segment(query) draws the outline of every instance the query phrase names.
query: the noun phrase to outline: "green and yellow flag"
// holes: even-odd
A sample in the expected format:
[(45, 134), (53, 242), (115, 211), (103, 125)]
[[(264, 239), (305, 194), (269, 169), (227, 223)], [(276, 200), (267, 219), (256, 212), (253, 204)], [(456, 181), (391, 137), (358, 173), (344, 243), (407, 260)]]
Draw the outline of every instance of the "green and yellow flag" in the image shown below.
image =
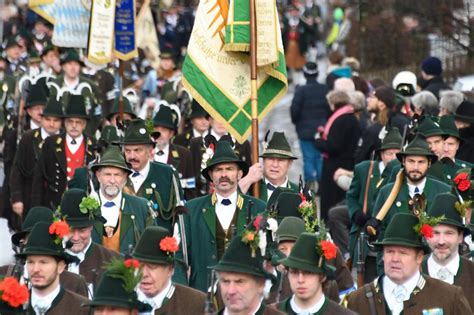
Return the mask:
[[(183, 67), (183, 83), (185, 87), (200, 104), (209, 112), (212, 117), (225, 123), (230, 133), (241, 143), (246, 140), (251, 130), (251, 111), (250, 58), (249, 54), (250, 40), (249, 0), (201, 0), (198, 7), (194, 25)], [(286, 92), (288, 87), (285, 61), (277, 10), (275, 0), (256, 0), (257, 27), (258, 105), (259, 120), (261, 120)]]

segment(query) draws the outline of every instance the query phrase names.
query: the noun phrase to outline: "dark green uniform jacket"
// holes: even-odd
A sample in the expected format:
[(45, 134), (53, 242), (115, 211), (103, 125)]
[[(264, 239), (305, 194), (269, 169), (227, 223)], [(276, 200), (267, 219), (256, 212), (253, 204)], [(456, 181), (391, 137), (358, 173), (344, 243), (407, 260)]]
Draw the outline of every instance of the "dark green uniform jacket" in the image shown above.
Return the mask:
[[(150, 218), (150, 214), (146, 200), (142, 198), (128, 195), (124, 193), (122, 195), (122, 203), (120, 207), (121, 211), (120, 234), (120, 253), (125, 254), (129, 253), (130, 247), (134, 248), (146, 226), (155, 224)], [(104, 233), (104, 227), (101, 222), (97, 222), (94, 226), (92, 234), (92, 241), (98, 244), (102, 244)]]
[[(188, 210), (188, 214), (184, 216), (185, 233), (187, 244), (187, 255), (191, 272), (189, 281), (189, 285), (194, 288), (206, 292), (207, 290), (207, 281), (210, 270), (208, 267), (216, 265), (218, 261), (218, 245), (216, 233), (218, 220), (215, 210), (215, 204), (217, 200), (216, 194), (212, 194), (197, 198), (187, 202), (185, 206)], [(236, 235), (239, 235), (244, 229), (246, 222), (246, 211), (249, 200), (254, 202), (251, 212), (252, 218), (265, 210), (265, 203), (252, 197), (243, 194), (238, 192), (237, 205)], [(182, 269), (176, 267), (175, 276), (176, 281), (183, 282), (185, 278)], [(182, 257), (183, 247), (181, 242), (178, 256)]]
[[(460, 287), (450, 285), (441, 281), (428, 277), (422, 275), (415, 289), (411, 294), (410, 299), (404, 302), (403, 315), (418, 315), (423, 314), (423, 310), (437, 309), (438, 308), (442, 309), (444, 315), (473, 314), (470, 306)], [(347, 307), (352, 310), (360, 314), (371, 314), (368, 300), (364, 287), (363, 287), (348, 295), (347, 300)], [(385, 301), (383, 290), (383, 275), (368, 285), (373, 295), (377, 315), (391, 314)]]

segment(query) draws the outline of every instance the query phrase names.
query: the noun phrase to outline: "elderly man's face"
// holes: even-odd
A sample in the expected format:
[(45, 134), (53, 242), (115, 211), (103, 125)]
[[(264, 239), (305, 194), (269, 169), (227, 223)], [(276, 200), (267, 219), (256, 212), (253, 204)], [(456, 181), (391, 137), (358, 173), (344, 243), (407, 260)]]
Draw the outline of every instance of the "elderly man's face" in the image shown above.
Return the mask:
[(140, 283), (140, 290), (148, 297), (153, 297), (160, 293), (164, 290), (171, 279), (174, 271), (174, 267), (170, 265), (162, 265), (147, 263), (143, 263), (143, 277)]
[(409, 279), (418, 271), (424, 256), (423, 250), (402, 246), (384, 246), (383, 250), (384, 270), (385, 274), (394, 282), (398, 284), (402, 284)]
[(286, 180), (287, 175), (290, 168), (292, 164), (292, 160), (290, 159), (272, 157), (268, 157), (263, 159), (264, 169), (264, 174), (267, 179), (274, 184), (279, 185)]
[(72, 252), (77, 253), (83, 252), (89, 244), (91, 240), (92, 226), (88, 226), (90, 227), (72, 228), (70, 233), (69, 235), (69, 239), (72, 243), (73, 245), (70, 249)]
[(126, 182), (127, 178), (127, 173), (123, 170), (119, 168), (113, 167), (103, 167), (96, 171), (96, 176), (100, 184), (100, 188), (102, 193), (107, 197), (111, 199), (115, 198), (122, 190)]
[(143, 144), (139, 144), (135, 145), (125, 145), (124, 148), (125, 156), (126, 160), (131, 166), (134, 171), (140, 171), (144, 169), (147, 164), (153, 156), (153, 148), (151, 145)]
[(215, 188), (218, 193), (226, 195), (232, 193), (237, 189), (238, 181), (242, 178), (243, 173), (240, 169), (236, 163), (222, 163), (213, 167), (209, 172), (209, 176), (214, 184)]
[(222, 299), (228, 311), (232, 313), (249, 314), (258, 306), (263, 295), (264, 286), (265, 280), (241, 273), (218, 272), (219, 286)]

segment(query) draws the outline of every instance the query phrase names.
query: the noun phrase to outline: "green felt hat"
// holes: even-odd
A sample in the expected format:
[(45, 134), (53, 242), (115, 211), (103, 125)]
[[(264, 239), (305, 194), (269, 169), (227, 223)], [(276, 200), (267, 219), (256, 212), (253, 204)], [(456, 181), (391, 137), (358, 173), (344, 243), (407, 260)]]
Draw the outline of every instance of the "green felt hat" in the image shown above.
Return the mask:
[(42, 222), (37, 222), (34, 226), (30, 233), (29, 237), (23, 252), (16, 255), (22, 258), (25, 258), (29, 255), (40, 255), (51, 256), (56, 257), (63, 260), (67, 263), (74, 261), (75, 259), (65, 252), (63, 246), (62, 241), (60, 242), (56, 241), (57, 236), (49, 233), (49, 229), (52, 223)]
[(304, 221), (300, 218), (291, 216), (283, 218), (276, 231), (276, 242), (279, 243), (285, 241), (296, 241), (301, 234), (306, 231)]
[(243, 242), (242, 239), (242, 235), (235, 236), (225, 251), (222, 258), (217, 264), (211, 268), (218, 271), (249, 274), (258, 277), (275, 280), (275, 277), (264, 269), (264, 260), (258, 247), (255, 251), (255, 255), (253, 258), (250, 245)]
[(418, 133), (415, 137), (401, 152), (397, 153), (397, 157), (399, 161), (403, 161), (403, 157), (411, 155), (414, 156), (425, 156), (429, 158), (432, 163), (436, 162), (437, 156), (432, 153), (428, 145), (424, 136)]
[[(122, 97), (123, 103), (123, 113), (126, 113), (130, 115), (133, 119), (138, 118), (136, 114), (133, 110), (131, 105), (130, 102), (126, 96)], [(119, 99), (117, 96), (114, 100), (110, 113), (106, 116), (109, 121), (115, 114), (119, 114)]]
[(69, 96), (68, 103), (65, 110), (65, 114), (64, 117), (67, 118), (80, 118), (88, 120), (90, 119), (86, 112), (85, 98), (81, 95), (74, 95), (74, 94)]
[(382, 144), (379, 150), (380, 151), (390, 149), (400, 149), (402, 145), (402, 137), (398, 128), (394, 127), (392, 128), (388, 127), (387, 129), (387, 133), (382, 141)]
[(62, 65), (69, 62), (76, 62), (82, 65), (82, 61), (80, 59), (78, 52), (74, 49), (69, 49), (61, 56), (60, 61), (61, 65)]
[(135, 119), (130, 121), (125, 131), (124, 137), (122, 143), (126, 145), (129, 144), (148, 144), (153, 145), (155, 144), (152, 140), (144, 120), (140, 119)]
[(415, 226), (419, 223), (419, 219), (414, 215), (410, 213), (397, 213), (392, 219), (389, 224), (385, 232), (383, 240), (375, 242), (376, 249), (380, 250), (386, 245), (402, 246), (414, 248), (418, 248), (423, 249), (427, 254), (430, 250), (428, 246), (423, 240), (422, 236), (415, 231)]
[(274, 132), (272, 138), (269, 142), (267, 147), (265, 148), (263, 154), (259, 157), (265, 158), (270, 157), (286, 159), (298, 159), (293, 154), (290, 146), (285, 136), (284, 132)]
[(289, 188), (285, 187), (279, 187), (276, 187), (267, 202), (267, 206), (266, 208), (270, 210), (274, 210), (271, 208), (275, 208), (276, 209), (278, 199), (280, 194), (284, 192), (291, 192), (293, 191)]
[(167, 229), (162, 227), (154, 226), (150, 226), (145, 229), (138, 242), (132, 254), (132, 257), (142, 262), (163, 265), (173, 265), (176, 260), (175, 256), (172, 252), (168, 252), (161, 249), (160, 242), (167, 237), (172, 237)]
[(38, 207), (34, 207), (29, 210), (23, 222), (21, 227), (21, 231), (14, 233), (11, 238), (13, 245), (19, 246), (22, 239), (32, 230), (34, 225), (39, 222), (45, 222), (51, 224), (53, 221), (53, 212), (50, 208), (39, 206)]
[(44, 84), (38, 83), (39, 84), (30, 85), (27, 98), (26, 101), (25, 108), (34, 107), (32, 106), (40, 105), (45, 106), (48, 100), (48, 97), (46, 88)]
[(100, 136), (100, 141), (102, 141), (108, 144), (116, 144), (120, 143), (121, 139), (121, 138), (118, 134), (117, 128), (113, 125), (107, 125), (102, 128)]
[(429, 116), (425, 116), (421, 123), (419, 124), (418, 129), (417, 131), (426, 138), (433, 136), (442, 136), (444, 133), (440, 126), (438, 122), (436, 122), (431, 118)]
[(193, 100), (191, 106), (191, 111), (189, 116), (189, 120), (190, 119), (201, 117), (208, 117), (210, 116), (204, 108), (194, 99)]
[(453, 137), (459, 139), (461, 139), (459, 133), (459, 131), (455, 123), (455, 120), (453, 115), (445, 115), (440, 118), (440, 126), (443, 131), (443, 135), (446, 137)]
[(175, 109), (168, 106), (162, 104), (159, 108), (158, 112), (157, 112), (153, 118), (153, 125), (155, 126), (159, 126), (167, 128), (173, 130), (177, 131), (179, 123), (179, 113), (177, 113)]
[[(129, 289), (122, 273), (110, 270), (106, 270), (103, 274), (97, 287), (95, 290), (92, 301), (84, 304), (83, 306), (88, 306), (92, 308), (100, 306), (111, 306), (133, 310), (137, 310), (140, 312), (150, 311), (152, 307), (139, 301), (135, 290), (131, 290)], [(127, 278), (131, 276), (129, 274)]]
[(111, 145), (107, 147), (106, 151), (103, 153), (98, 162), (91, 166), (91, 170), (94, 172), (98, 170), (99, 168), (104, 167), (113, 167), (121, 169), (125, 171), (129, 175), (133, 172), (127, 165), (124, 157), (119, 147)]
[(302, 201), (301, 197), (299, 194), (292, 191), (285, 191), (280, 193), (276, 202), (275, 206), (278, 218), (281, 219), (287, 217), (302, 217), (298, 209)]
[(325, 258), (320, 253), (318, 249), (320, 240), (316, 234), (305, 232), (299, 236), (294, 245), (289, 256), (279, 261), (285, 266), (285, 267), (315, 273), (321, 273), (332, 276), (333, 271), (333, 267), (327, 264)]
[(474, 123), (474, 103), (470, 101), (466, 100), (464, 100), (457, 108), (454, 116), (456, 120), (457, 120), (471, 124)]
[(463, 218), (456, 208), (455, 204), (459, 201), (456, 196), (451, 193), (444, 193), (436, 196), (428, 211), (428, 215), (432, 217), (440, 217), (444, 215), (445, 219), (440, 222), (440, 224), (451, 225), (461, 229), (465, 236), (470, 235), (470, 231), (468, 227), (463, 223)]
[(64, 118), (63, 104), (59, 101), (53, 96), (51, 98), (50, 96), (43, 111), (42, 116)]
[(249, 168), (248, 164), (240, 159), (237, 155), (232, 148), (230, 142), (223, 140), (217, 142), (215, 149), (214, 155), (207, 162), (207, 166), (203, 169), (201, 173), (207, 180), (212, 181), (208, 174), (211, 169), (215, 166), (219, 164), (226, 163), (236, 163), (240, 168), (243, 172), (243, 176), (247, 175)]
[(61, 214), (65, 218), (67, 223), (73, 228), (82, 228), (92, 226), (97, 221), (105, 223), (105, 219), (101, 216), (100, 211), (100, 205), (97, 200), (95, 206), (87, 205), (83, 200), (87, 198), (90, 202), (92, 197), (88, 197), (85, 190), (74, 188), (72, 188), (65, 191), (60, 204)]

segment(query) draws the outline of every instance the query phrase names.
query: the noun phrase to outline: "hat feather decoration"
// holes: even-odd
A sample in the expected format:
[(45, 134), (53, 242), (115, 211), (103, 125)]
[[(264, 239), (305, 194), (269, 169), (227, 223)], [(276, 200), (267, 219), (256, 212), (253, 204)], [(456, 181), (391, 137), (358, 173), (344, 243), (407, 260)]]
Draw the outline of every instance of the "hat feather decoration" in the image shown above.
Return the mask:
[(268, 146), (269, 143), (268, 138), (269, 140), (270, 130), (271, 129), (267, 130), (266, 134), (265, 135), (264, 140), (262, 144), (263, 148), (263, 150), (266, 150)]

